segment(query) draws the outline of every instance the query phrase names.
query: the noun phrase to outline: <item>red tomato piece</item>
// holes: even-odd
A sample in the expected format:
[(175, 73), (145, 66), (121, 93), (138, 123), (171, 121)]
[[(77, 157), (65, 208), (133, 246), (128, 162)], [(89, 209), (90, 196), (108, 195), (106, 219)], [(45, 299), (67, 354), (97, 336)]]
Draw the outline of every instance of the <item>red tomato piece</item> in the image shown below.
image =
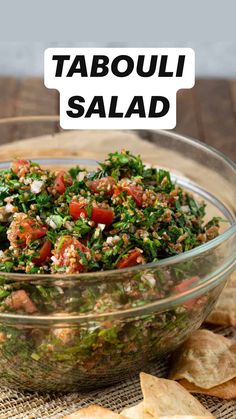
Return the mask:
[(80, 256), (77, 250), (78, 248), (82, 253), (89, 252), (90, 254), (90, 250), (84, 245), (72, 236), (66, 235), (67, 236), (60, 237), (57, 241), (54, 252), (57, 262), (55, 263), (61, 267), (67, 267), (67, 273), (73, 273), (82, 272), (85, 268), (80, 262)]
[(125, 256), (121, 259), (119, 261), (117, 264), (117, 268), (120, 269), (134, 266), (138, 264), (137, 259), (141, 254), (141, 251), (138, 249), (133, 249)]
[(30, 166), (30, 161), (21, 159), (20, 159), (12, 162), (11, 167), (12, 171), (20, 177), (25, 175), (25, 174), (29, 172)]
[(10, 242), (13, 247), (21, 247), (27, 245), (32, 241), (40, 238), (46, 235), (48, 228), (44, 225), (38, 221), (30, 217), (23, 213), (18, 213), (13, 220), (10, 225), (7, 235)]
[(115, 197), (119, 195), (122, 191), (126, 191), (128, 195), (132, 197), (138, 207), (142, 207), (143, 199), (143, 192), (144, 194), (143, 188), (139, 185), (131, 185), (127, 183), (127, 185), (118, 185), (114, 190), (114, 195)]
[(74, 220), (77, 220), (80, 216), (82, 213), (86, 218), (87, 214), (86, 209), (85, 210), (85, 205), (75, 200), (72, 200), (69, 204), (69, 210), (70, 214)]
[[(188, 290), (191, 285), (192, 284), (197, 281), (199, 280), (199, 276), (195, 276), (184, 280), (179, 284), (174, 286), (174, 291), (179, 292), (177, 293), (182, 293)], [(191, 309), (198, 300), (200, 298), (193, 298), (189, 300), (184, 302), (183, 305), (187, 308)]]
[(137, 206), (140, 207), (142, 206), (143, 200), (143, 189), (140, 185), (134, 186), (131, 185), (126, 189), (129, 195), (132, 196), (132, 197), (136, 203)]
[(44, 225), (39, 223), (35, 220), (28, 217), (28, 218), (22, 221), (21, 225), (19, 227), (18, 235), (19, 239), (25, 241), (26, 245), (32, 241), (40, 238), (46, 235), (48, 228)]
[[(97, 207), (93, 207), (92, 210), (91, 216), (91, 220), (98, 224), (98, 223), (108, 225), (112, 224), (114, 218), (113, 211), (110, 209)], [(81, 215), (82, 213), (86, 218), (87, 216), (87, 212), (84, 204), (81, 203), (75, 200), (74, 200), (70, 202), (69, 206), (69, 210), (70, 214), (74, 220), (77, 220)]]
[(51, 255), (51, 243), (49, 240), (45, 240), (45, 241), (40, 250), (39, 251), (39, 256), (35, 257), (33, 260), (34, 264), (37, 266), (41, 266)]
[(92, 209), (91, 220), (98, 224), (103, 224), (108, 225), (112, 224), (112, 223), (114, 219), (113, 211), (110, 209), (101, 208), (97, 207), (93, 207)]
[(73, 245), (83, 252), (88, 251), (88, 249), (85, 245), (80, 242), (74, 237), (69, 235), (67, 235), (60, 237), (57, 241), (57, 242), (55, 246), (55, 250), (59, 255), (59, 256), (63, 254), (65, 250), (68, 246)]
[(107, 176), (100, 179), (96, 179), (92, 181), (88, 181), (87, 184), (87, 185), (91, 190), (94, 193), (103, 193), (108, 195), (112, 195), (114, 191), (114, 187), (116, 183), (115, 179), (111, 176)]
[(60, 193), (58, 194), (63, 194), (65, 191), (67, 186), (71, 186), (73, 181), (70, 175), (64, 171), (61, 171), (57, 174), (54, 185), (56, 192)]

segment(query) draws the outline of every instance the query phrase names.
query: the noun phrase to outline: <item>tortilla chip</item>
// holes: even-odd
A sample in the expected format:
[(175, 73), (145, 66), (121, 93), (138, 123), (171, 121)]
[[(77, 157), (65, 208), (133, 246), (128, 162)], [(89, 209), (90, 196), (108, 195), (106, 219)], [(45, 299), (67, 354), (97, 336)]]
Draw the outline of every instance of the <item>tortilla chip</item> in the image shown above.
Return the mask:
[(91, 405), (91, 406), (84, 408), (81, 409), (71, 414), (65, 416), (61, 419), (113, 419), (128, 419), (124, 416), (120, 415), (107, 409), (97, 405)]
[(140, 374), (141, 386), (144, 398), (143, 404), (145, 413), (146, 411), (156, 419), (164, 416), (191, 415), (213, 418), (210, 412), (206, 410), (204, 406), (195, 398), (182, 386), (178, 383), (174, 381), (156, 377), (148, 374), (142, 373)]
[(220, 385), (210, 388), (212, 389), (207, 389), (201, 388), (192, 383), (190, 383), (186, 380), (184, 379), (179, 381), (179, 383), (185, 387), (189, 392), (194, 393), (205, 394), (228, 400), (236, 398), (236, 378), (233, 379), (228, 381)]
[(195, 331), (189, 338), (180, 348), (175, 355), (175, 359), (174, 364), (170, 373), (170, 378), (174, 380), (186, 379), (188, 381), (206, 390), (224, 383), (236, 377), (236, 342), (231, 341), (231, 340), (207, 330), (202, 330)]
[(143, 402), (140, 402), (140, 403), (136, 405), (129, 408), (125, 408), (121, 413), (122, 414), (129, 419), (153, 419), (158, 417), (156, 416), (154, 416), (148, 413), (149, 412), (144, 412), (144, 409)]
[(207, 318), (205, 322), (218, 325), (229, 326), (236, 326), (236, 286), (226, 286), (222, 292), (213, 310)]

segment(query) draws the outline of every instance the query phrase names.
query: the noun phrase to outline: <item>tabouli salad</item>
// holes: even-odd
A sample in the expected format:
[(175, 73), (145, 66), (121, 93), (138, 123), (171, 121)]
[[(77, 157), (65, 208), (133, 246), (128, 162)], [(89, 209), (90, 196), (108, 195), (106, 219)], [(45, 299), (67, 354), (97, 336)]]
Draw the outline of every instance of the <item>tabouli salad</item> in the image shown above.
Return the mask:
[[(78, 385), (82, 388), (114, 383), (123, 376), (161, 355), (177, 347), (190, 332), (199, 326), (219, 294), (219, 287), (214, 291), (204, 292), (163, 311), (152, 309), (151, 313), (141, 308), (173, 294), (179, 294), (188, 289), (215, 265), (215, 252), (206, 252), (205, 258), (196, 258), (164, 267), (157, 264), (150, 267), (145, 264), (187, 251), (212, 239), (219, 234), (219, 218), (215, 217), (205, 223), (205, 204), (199, 202), (189, 193), (173, 181), (168, 171), (145, 166), (140, 158), (127, 151), (110, 153), (107, 158), (94, 173), (77, 166), (67, 171), (45, 170), (36, 163), (26, 160), (15, 160), (9, 169), (0, 171), (0, 289), (0, 312), (2, 320), (6, 314), (9, 319), (0, 323), (0, 382), (31, 390), (74, 390)], [(99, 280), (91, 272), (104, 271)], [(63, 320), (68, 315), (73, 317), (71, 322)], [(122, 270), (139, 265), (140, 269)], [(116, 316), (120, 312), (126, 312), (125, 316)], [(41, 273), (46, 275), (39, 277), (32, 275)], [(138, 310), (136, 315), (131, 314), (133, 309)], [(19, 276), (12, 273), (29, 274)]]
[(55, 273), (76, 274), (84, 272), (124, 268), (156, 261), (191, 249), (216, 237), (219, 233), (219, 218), (215, 217), (208, 222), (204, 222), (205, 204), (197, 202), (193, 195), (174, 183), (168, 171), (145, 166), (139, 156), (134, 156), (128, 151), (110, 153), (105, 161), (99, 164), (97, 171), (89, 172), (78, 166), (66, 171), (55, 171), (43, 169), (37, 163), (27, 160), (14, 160), (10, 168), (0, 171), (0, 272), (38, 273)]

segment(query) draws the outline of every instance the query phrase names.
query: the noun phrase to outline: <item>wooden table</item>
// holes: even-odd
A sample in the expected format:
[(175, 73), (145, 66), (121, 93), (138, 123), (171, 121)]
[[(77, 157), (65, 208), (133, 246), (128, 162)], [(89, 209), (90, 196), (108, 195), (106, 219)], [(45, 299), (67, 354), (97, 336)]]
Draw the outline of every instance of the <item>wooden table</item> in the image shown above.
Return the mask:
[[(188, 90), (183, 90), (178, 92), (177, 106), (177, 124), (176, 131), (183, 134), (199, 139), (225, 153), (236, 162), (236, 80), (210, 79), (201, 79), (196, 82), (195, 88)], [(42, 79), (37, 78), (19, 79), (8, 77), (0, 77), (0, 118), (4, 117), (26, 115), (54, 115), (58, 114), (58, 94), (56, 91), (47, 89), (44, 87)], [(17, 139), (17, 134), (12, 127), (0, 130), (0, 144)], [(26, 129), (25, 137), (44, 134), (42, 124), (34, 127), (34, 134)], [(49, 128), (54, 132), (59, 128), (56, 125)]]

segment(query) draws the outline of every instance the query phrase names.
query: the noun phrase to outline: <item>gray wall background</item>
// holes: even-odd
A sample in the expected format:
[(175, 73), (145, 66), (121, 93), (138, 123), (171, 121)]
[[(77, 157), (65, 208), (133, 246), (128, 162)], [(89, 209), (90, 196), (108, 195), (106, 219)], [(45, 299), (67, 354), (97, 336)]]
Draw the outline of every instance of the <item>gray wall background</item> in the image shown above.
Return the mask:
[(138, 42), (120, 43), (116, 42), (112, 43), (82, 42), (69, 42), (65, 43), (59, 42), (17, 42), (0, 42), (0, 75), (12, 75), (21, 77), (30, 76), (43, 76), (43, 54), (45, 49), (49, 47), (64, 47), (101, 47), (108, 46), (113, 47), (117, 46), (140, 47), (190, 47), (194, 49), (196, 54), (196, 77), (219, 77), (236, 78), (236, 41), (219, 42), (154, 42)]

